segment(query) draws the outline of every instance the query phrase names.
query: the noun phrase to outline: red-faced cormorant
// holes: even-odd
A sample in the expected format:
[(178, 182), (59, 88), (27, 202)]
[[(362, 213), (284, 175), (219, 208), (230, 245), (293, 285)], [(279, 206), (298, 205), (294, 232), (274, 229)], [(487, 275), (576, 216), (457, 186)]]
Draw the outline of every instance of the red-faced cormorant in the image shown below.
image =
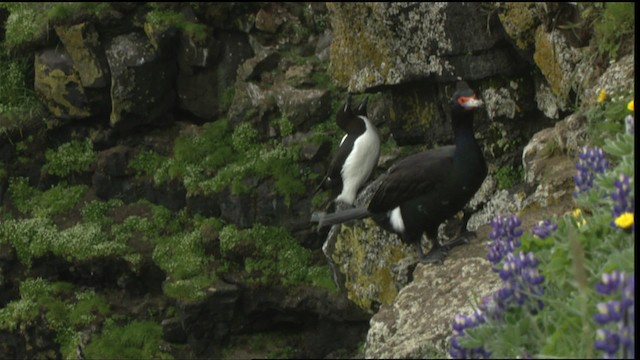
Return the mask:
[[(385, 173), (367, 208), (356, 208), (339, 211), (331, 214), (314, 214), (311, 220), (319, 222), (319, 227), (341, 223), (351, 220), (370, 217), (380, 226), (389, 231), (400, 235), (404, 242), (417, 246), (421, 262), (441, 262), (446, 255), (446, 250), (460, 242), (455, 240), (443, 248), (439, 243), (437, 237), (439, 225), (460, 211), (474, 195), (483, 182), (487, 174), (487, 168), (483, 153), (474, 136), (473, 122), (474, 110), (483, 104), (465, 81), (459, 81), (450, 103), (454, 145), (445, 146), (411, 155), (397, 162)], [(425, 256), (420, 243), (424, 232), (433, 244), (430, 252)]]

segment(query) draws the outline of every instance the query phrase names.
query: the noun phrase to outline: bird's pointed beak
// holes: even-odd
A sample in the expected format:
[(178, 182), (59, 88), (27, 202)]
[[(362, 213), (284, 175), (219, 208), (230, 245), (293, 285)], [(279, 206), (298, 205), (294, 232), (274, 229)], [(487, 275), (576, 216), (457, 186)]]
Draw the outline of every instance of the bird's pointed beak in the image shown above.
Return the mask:
[(358, 110), (362, 110), (366, 108), (367, 106), (369, 97), (367, 95), (359, 106), (358, 109)]
[(343, 111), (345, 112), (350, 111), (351, 105), (351, 94), (348, 94)]
[(483, 101), (478, 99), (474, 97), (472, 97), (465, 101), (462, 106), (466, 109), (473, 109), (481, 107), (484, 104)]

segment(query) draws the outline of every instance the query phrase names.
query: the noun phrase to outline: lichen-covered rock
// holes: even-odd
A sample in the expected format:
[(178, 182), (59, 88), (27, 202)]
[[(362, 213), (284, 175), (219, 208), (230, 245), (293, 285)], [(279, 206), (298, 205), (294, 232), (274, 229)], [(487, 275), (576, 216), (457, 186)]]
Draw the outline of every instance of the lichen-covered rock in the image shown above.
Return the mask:
[(507, 51), (495, 46), (502, 36), (500, 31), (487, 31), (487, 17), (483, 15), (479, 3), (332, 3), (328, 5), (333, 31), (330, 72), (338, 83), (353, 92), (359, 92), (382, 85), (392, 85), (434, 77), (441, 81), (452, 81), (459, 77), (469, 80), (485, 78), (493, 75), (511, 73), (517, 64)]
[(539, 14), (537, 7), (535, 2), (508, 2), (501, 5), (501, 10), (498, 15), (506, 33), (515, 44), (518, 49), (532, 52), (534, 47), (534, 37), (535, 31), (541, 20)]
[(36, 92), (52, 114), (58, 118), (67, 119), (78, 119), (90, 117), (91, 113), (90, 101), (81, 82), (79, 74), (75, 69), (72, 61), (68, 53), (61, 49), (50, 49), (39, 52), (35, 57), (35, 76), (34, 87)]
[(295, 130), (305, 131), (309, 129), (312, 125), (326, 119), (330, 116), (331, 108), (331, 100), (328, 90), (322, 89), (298, 89), (283, 83), (273, 89), (273, 94), (276, 103), (282, 115), (288, 119), (294, 126)]
[[(404, 243), (397, 235), (387, 232), (381, 228), (372, 219), (365, 219), (334, 226), (328, 234), (323, 250), (334, 270), (339, 287), (345, 291), (349, 299), (361, 308), (372, 313), (382, 304), (392, 304), (399, 290), (410, 282), (410, 269), (417, 259), (415, 248)], [(376, 180), (362, 190), (356, 199), (355, 206), (366, 206), (375, 192), (381, 181)]]
[(559, 119), (561, 113), (569, 108), (569, 105), (554, 94), (548, 83), (547, 83), (542, 79), (537, 82), (535, 95), (535, 99), (537, 106), (548, 118), (553, 119)]
[(444, 264), (419, 264), (413, 273), (413, 281), (399, 292), (392, 305), (382, 305), (379, 312), (372, 317), (365, 345), (365, 358), (424, 358), (435, 353), (442, 355), (446, 353), (448, 340), (452, 334), (452, 322), (456, 314), (469, 314), (481, 297), (487, 295), (499, 287), (501, 279), (490, 269), (491, 263), (485, 259), (487, 251), (485, 241), (488, 231), (486, 226), (478, 235), (478, 239), (466, 245), (452, 249)]
[(582, 115), (576, 113), (556, 123), (554, 127), (544, 129), (535, 134), (523, 150), (522, 160), (526, 184), (536, 188), (535, 192), (526, 199), (523, 205), (525, 207), (535, 204), (546, 206), (572, 193), (574, 184), (573, 179), (575, 172), (575, 161), (578, 151), (586, 143), (586, 118)]
[(514, 96), (513, 92), (506, 88), (503, 87), (499, 88), (490, 88), (483, 91), (482, 98), (485, 103), (485, 108), (490, 119), (493, 119), (499, 117), (503, 117), (511, 119), (515, 118), (518, 111), (518, 107), (517, 100)]
[(409, 282), (409, 266), (415, 258), (415, 249), (403, 243), (397, 235), (386, 232), (369, 218), (355, 224), (342, 226), (336, 242), (335, 251), (332, 255), (334, 262), (338, 264), (339, 271), (344, 275), (345, 282), (344, 286), (347, 290), (347, 297), (361, 308), (373, 312), (381, 304), (392, 304), (399, 290)]
[(546, 32), (543, 27), (538, 27), (535, 34), (535, 51), (533, 57), (536, 64), (549, 84), (553, 93), (557, 96), (562, 103), (567, 103), (569, 100), (570, 91), (575, 88), (578, 83), (574, 78), (576, 66), (583, 58), (583, 50), (574, 48), (570, 46), (561, 32), (557, 31)]
[(175, 58), (161, 58), (146, 36), (138, 33), (132, 33), (114, 37), (106, 47), (107, 58), (111, 71), (112, 80), (111, 95), (112, 106), (110, 118), (111, 126), (119, 128), (131, 128), (137, 125), (151, 122), (169, 113), (174, 106), (175, 98), (174, 84), (177, 70)]
[(73, 65), (79, 75), (83, 87), (88, 88), (101, 88), (109, 85), (110, 77), (109, 69), (103, 49), (99, 40), (99, 36), (94, 26), (90, 23), (82, 23), (69, 26), (56, 26), (55, 31), (73, 62)]
[(610, 65), (602, 75), (598, 77), (593, 86), (588, 86), (584, 88), (583, 97), (586, 105), (594, 105), (597, 101), (599, 92), (604, 89), (609, 99), (615, 99), (620, 96), (626, 96), (634, 91), (635, 79), (635, 57), (633, 53), (622, 58), (618, 61)]

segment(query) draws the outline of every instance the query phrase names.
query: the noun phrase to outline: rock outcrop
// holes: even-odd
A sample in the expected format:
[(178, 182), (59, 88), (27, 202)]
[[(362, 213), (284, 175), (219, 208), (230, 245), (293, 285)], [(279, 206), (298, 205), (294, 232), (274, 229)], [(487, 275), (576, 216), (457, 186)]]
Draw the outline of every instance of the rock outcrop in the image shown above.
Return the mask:
[(518, 66), (507, 48), (498, 46), (502, 35), (483, 13), (482, 4), (442, 3), (394, 3), (350, 4), (345, 3), (329, 5), (334, 35), (331, 52), (331, 65), (330, 70), (337, 82), (355, 93), (378, 87), (394, 85), (432, 78), (443, 82), (452, 81), (459, 77), (469, 80), (476, 80), (498, 75), (512, 75)]

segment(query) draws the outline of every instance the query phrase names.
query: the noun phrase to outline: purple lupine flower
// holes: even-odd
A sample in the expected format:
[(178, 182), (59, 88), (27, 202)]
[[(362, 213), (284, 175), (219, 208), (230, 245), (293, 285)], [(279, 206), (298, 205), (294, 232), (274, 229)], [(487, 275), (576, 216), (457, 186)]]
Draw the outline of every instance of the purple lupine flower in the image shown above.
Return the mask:
[(602, 149), (598, 147), (590, 148), (585, 146), (581, 150), (578, 155), (579, 160), (576, 164), (577, 173), (574, 177), (575, 185), (574, 197), (575, 196), (592, 188), (595, 175), (596, 174), (602, 173), (608, 168), (609, 164)]
[(615, 220), (623, 214), (626, 213), (634, 213), (635, 208), (634, 199), (630, 194), (631, 190), (631, 179), (624, 174), (620, 174), (614, 184), (614, 189), (610, 195), (610, 196), (614, 203), (614, 205), (611, 212), (613, 220), (611, 222), (611, 227), (617, 227)]
[[(519, 227), (521, 225), (521, 221), (515, 216), (503, 217), (505, 216), (497, 215), (491, 222), (492, 229), (489, 236), (493, 241), (488, 243), (488, 252), (487, 259), (496, 265), (510, 252), (514, 251), (518, 247), (520, 246), (520, 237), (523, 232)], [(494, 268), (497, 273), (499, 269)]]
[(489, 295), (483, 297), (480, 305), (479, 303), (478, 309), (488, 318), (495, 320), (501, 320), (505, 310), (504, 304), (498, 300), (499, 298), (497, 292), (494, 292)]
[[(544, 281), (544, 276), (540, 274), (537, 268), (538, 261), (532, 253), (524, 254), (522, 251), (517, 256), (512, 253), (507, 254), (502, 268), (499, 273), (503, 281), (503, 287), (497, 291), (498, 301), (505, 307), (515, 302), (519, 306), (529, 303), (530, 296), (538, 297), (543, 294), (542, 284)], [(534, 313), (543, 308), (544, 304), (539, 298), (534, 306), (531, 306), (531, 311)]]
[(531, 231), (533, 235), (537, 236), (538, 238), (543, 239), (547, 238), (551, 233), (557, 229), (557, 224), (548, 219), (543, 220), (545, 221), (539, 221), (539, 223), (533, 227)]
[(465, 330), (467, 329), (474, 328), (485, 322), (484, 312), (476, 308), (471, 315), (467, 316), (460, 314), (456, 315), (452, 326), (454, 331), (454, 335), (451, 342), (451, 346), (449, 350), (451, 357), (455, 359), (472, 358), (490, 358), (491, 353), (485, 350), (483, 347), (469, 348), (462, 347), (459, 342), (459, 338), (465, 336)]
[(602, 276), (602, 282), (596, 284), (595, 287), (598, 292), (604, 295), (609, 295), (616, 291), (620, 286), (624, 278), (624, 274), (617, 271), (613, 271), (609, 274), (605, 273)]
[(616, 353), (618, 352), (620, 345), (620, 338), (618, 333), (607, 330), (601, 329), (596, 329), (596, 339), (594, 343), (594, 347), (598, 350), (605, 352), (604, 359), (612, 359), (616, 358)]
[(601, 283), (596, 284), (596, 290), (603, 295), (611, 295), (616, 296), (620, 293), (620, 298), (597, 304), (597, 312), (594, 316), (594, 320), (603, 326), (612, 325), (608, 328), (601, 328), (597, 330), (594, 345), (596, 349), (604, 352), (604, 358), (615, 358), (619, 357), (628, 358), (635, 358), (635, 342), (634, 338), (635, 334), (634, 289), (634, 275), (627, 276), (626, 274), (615, 271), (610, 274), (603, 274)]

